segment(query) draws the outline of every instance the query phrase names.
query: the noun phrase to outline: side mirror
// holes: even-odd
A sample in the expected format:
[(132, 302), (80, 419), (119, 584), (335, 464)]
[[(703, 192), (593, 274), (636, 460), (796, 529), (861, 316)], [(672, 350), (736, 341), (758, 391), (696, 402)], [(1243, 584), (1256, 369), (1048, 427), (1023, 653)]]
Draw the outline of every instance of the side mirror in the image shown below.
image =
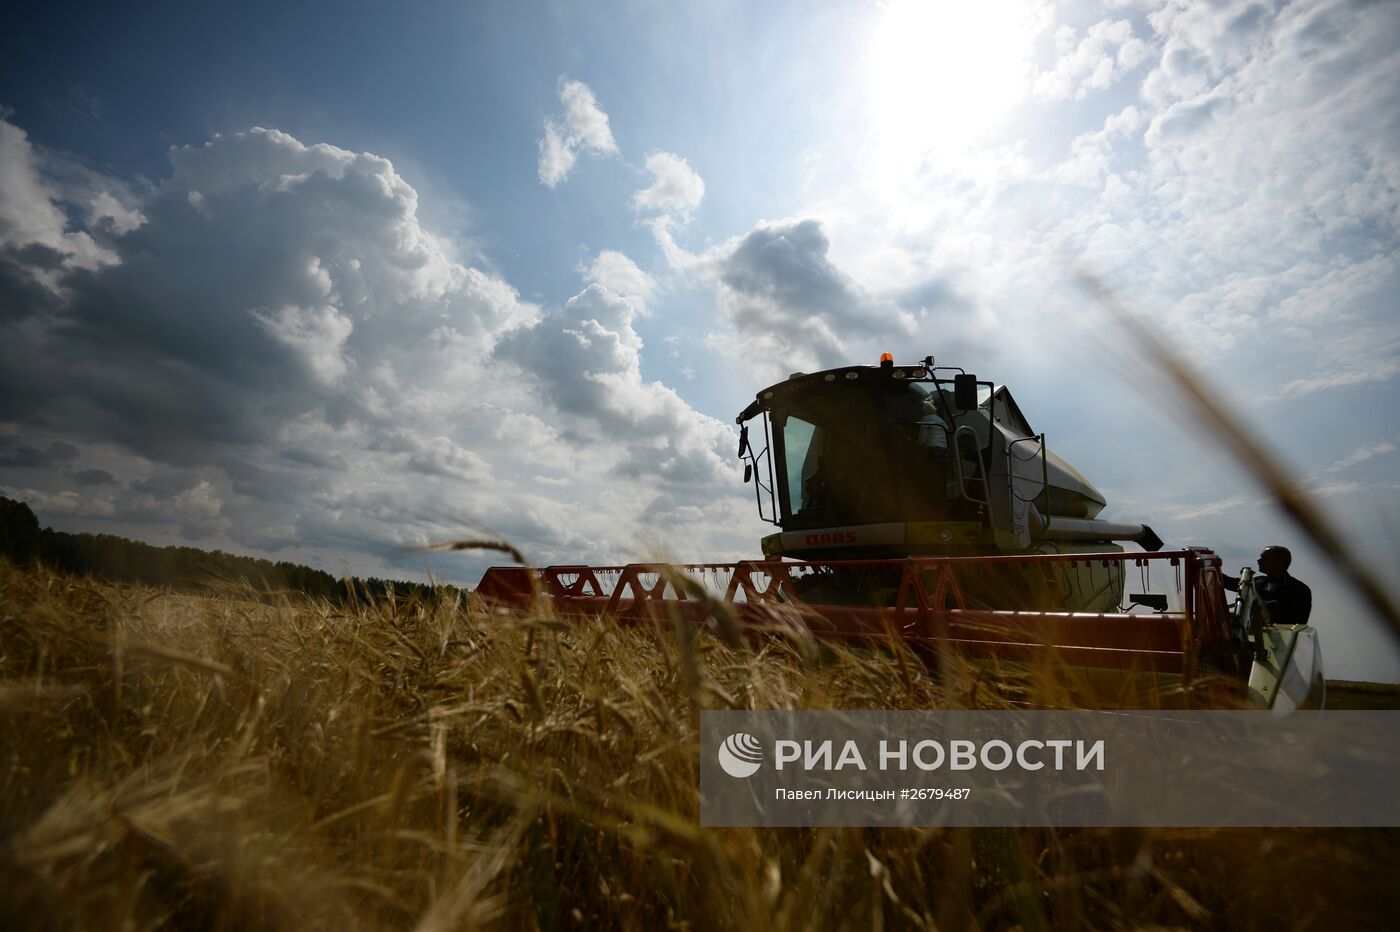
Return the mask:
[(744, 469), (744, 482), (747, 483), (752, 479), (752, 466), (750, 463), (746, 463)]
[(975, 374), (965, 373), (960, 373), (954, 376), (954, 402), (957, 408), (963, 411), (974, 411), (978, 406), (977, 378)]

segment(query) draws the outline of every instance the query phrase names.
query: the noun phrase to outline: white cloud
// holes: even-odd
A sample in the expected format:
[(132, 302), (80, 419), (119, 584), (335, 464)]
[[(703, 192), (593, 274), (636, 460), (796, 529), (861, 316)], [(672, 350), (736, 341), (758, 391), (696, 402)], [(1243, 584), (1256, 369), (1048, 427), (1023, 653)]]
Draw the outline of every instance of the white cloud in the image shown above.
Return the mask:
[(0, 495), (26, 503), (39, 513), (48, 516), (82, 515), (88, 517), (109, 517), (116, 514), (116, 505), (110, 496), (70, 490), (55, 492), (29, 487), (0, 485)]
[(586, 283), (597, 283), (619, 295), (637, 301), (640, 310), (645, 310), (645, 305), (656, 292), (657, 284), (654, 278), (642, 270), (626, 255), (613, 250), (603, 250), (589, 263), (580, 269)]
[[(741, 495), (730, 427), (696, 412), (668, 386), (641, 377), (641, 340), (633, 324), (659, 286), (624, 254), (605, 249), (580, 270), (587, 284), (563, 309), (544, 316), (499, 275), (458, 261), (459, 248), (422, 226), (416, 190), (384, 158), (325, 145), (309, 145), (274, 129), (254, 129), (171, 151), (173, 176), (134, 207), (144, 223), (106, 223), (111, 260), (89, 269), (31, 251), (0, 256), (0, 421), (11, 439), (0, 467), (43, 478), (31, 500), (41, 509), (123, 530), (174, 526), (206, 545), (288, 554), (336, 569), (343, 558), (363, 572), (385, 573), (406, 547), (484, 527), (513, 539), (537, 560), (621, 559), (639, 555), (651, 500), (665, 490), (724, 516), (720, 530), (693, 538), (686, 554), (699, 557), (705, 541), (752, 542), (724, 503)], [(6, 229), (54, 243), (85, 233), (64, 228), (59, 194), (34, 183), (7, 217), (37, 217)], [(41, 452), (56, 439), (75, 452), (61, 461)], [(580, 123), (579, 136), (601, 145), (599, 126)], [(459, 573), (488, 561), (453, 558)], [(110, 204), (88, 217), (120, 219)], [(51, 275), (52, 287), (33, 285), (40, 273)], [(422, 568), (410, 557), (399, 573)]]
[(565, 124), (571, 138), (576, 139), (580, 147), (604, 154), (615, 154), (618, 150), (610, 128), (608, 115), (601, 110), (591, 89), (582, 82), (561, 77), (559, 89), (560, 100), (565, 106)]
[(599, 155), (616, 155), (619, 151), (611, 131), (608, 115), (600, 108), (591, 89), (582, 82), (561, 76), (558, 87), (559, 100), (565, 106), (561, 122), (549, 117), (545, 120), (544, 132), (538, 142), (539, 153), (538, 174), (541, 182), (551, 189), (567, 179), (581, 151)]
[(481, 482), (490, 478), (491, 470), (486, 460), (475, 452), (464, 448), (449, 437), (441, 436), (426, 438), (409, 434), (404, 438), (410, 451), (405, 463), (409, 469), (422, 474), (441, 476), (475, 482)]
[(1130, 105), (1106, 118), (1103, 130), (1081, 134), (1072, 141), (1070, 157), (1054, 167), (1053, 176), (1057, 181), (1098, 189), (1102, 188), (1113, 171), (1121, 150), (1127, 142), (1135, 138), (1143, 123), (1142, 115), (1136, 106)]
[(91, 201), (88, 219), (89, 226), (98, 226), (104, 222), (109, 222), (114, 230), (119, 233), (127, 233), (145, 223), (144, 215), (138, 210), (128, 206), (107, 190), (100, 190)]
[[(1159, 323), (1204, 365), (1247, 342), (1262, 364), (1250, 368), (1254, 398), (1294, 397), (1349, 386), (1389, 382), (1400, 372), (1395, 356), (1400, 329), (1392, 313), (1397, 264), (1394, 244), (1400, 232), (1400, 160), (1389, 140), (1400, 137), (1400, 19), (1377, 8), (1336, 2), (1317, 7), (1288, 6), (1273, 15), (1261, 8), (1168, 3), (1150, 15), (1160, 53), (1143, 79), (1139, 101), (1070, 143), (1068, 158), (1040, 173), (1040, 185), (1021, 192), (1022, 202), (1036, 205), (1029, 224), (1065, 254), (1115, 280), (1122, 292), (1160, 311)], [(1014, 236), (1003, 241), (1008, 281), (1026, 278), (1016, 267), (1041, 248), (1038, 241)], [(1074, 192), (1058, 190), (1048, 182), (1074, 186)]]
[(1172, 519), (1179, 522), (1199, 519), (1216, 515), (1235, 510), (1248, 505), (1257, 504), (1250, 499), (1241, 495), (1231, 497), (1210, 502), (1186, 505), (1170, 506), (1166, 509)]
[[(1340, 481), (1308, 487), (1307, 492), (1317, 498), (1327, 498), (1351, 494), (1366, 488), (1363, 484), (1355, 481)], [(1396, 487), (1392, 484), (1388, 489), (1392, 490)]]
[(632, 204), (637, 211), (653, 211), (687, 213), (699, 205), (703, 198), (705, 190), (703, 179), (692, 169), (684, 158), (669, 152), (660, 151), (649, 154), (646, 160), (646, 166), (652, 177), (651, 185), (633, 195)]
[(1318, 392), (1342, 388), (1379, 384), (1391, 381), (1400, 375), (1400, 361), (1396, 355), (1400, 350), (1400, 343), (1393, 341), (1381, 348), (1386, 358), (1373, 361), (1370, 365), (1350, 367), (1346, 370), (1327, 373), (1289, 381), (1280, 386), (1277, 391), (1266, 396), (1267, 400), (1298, 398)]
[(1397, 446), (1389, 441), (1382, 441), (1359, 447), (1327, 467), (1327, 471), (1340, 471), (1369, 460), (1375, 457), (1395, 451)]
[(327, 384), (334, 383), (344, 375), (348, 365), (343, 353), (344, 344), (353, 331), (353, 323), (334, 306), (304, 307), (286, 305), (275, 310), (253, 309), (249, 312), (258, 323), (279, 340), (297, 352), (314, 376), (320, 381)]
[(576, 147), (569, 144), (566, 138), (552, 122), (546, 121), (543, 135), (538, 142), (539, 152), (538, 174), (540, 181), (548, 187), (553, 188), (566, 179), (576, 161), (577, 156)]
[(600, 284), (591, 284), (567, 302), (560, 312), (502, 338), (497, 354), (517, 366), (543, 389), (551, 403), (564, 415), (574, 417), (573, 430), (590, 431), (621, 455), (612, 467), (617, 474), (657, 482), (688, 484), (694, 491), (735, 488), (735, 462), (729, 457), (734, 435), (728, 426), (693, 410), (669, 385), (644, 379), (641, 373), (642, 340), (633, 327), (638, 306)]
[(808, 219), (761, 224), (752, 231), (687, 262), (717, 288), (723, 329), (710, 333), (709, 344), (730, 355), (754, 360), (755, 369), (769, 378), (852, 363), (858, 347), (867, 348), (882, 340), (905, 342), (915, 333), (914, 317), (888, 300), (877, 298), (835, 265), (828, 256), (830, 243), (820, 222)]
[(1076, 42), (1074, 29), (1065, 25), (1058, 28), (1055, 38), (1058, 55), (1055, 67), (1036, 76), (1034, 91), (1038, 96), (1051, 99), (1082, 98), (1092, 91), (1104, 90), (1147, 61), (1151, 53), (1149, 46), (1135, 35), (1131, 24), (1125, 20), (1103, 20), (1090, 27), (1083, 39)]
[(52, 195), (40, 177), (32, 148), (25, 131), (8, 122), (0, 121), (0, 242), (21, 245), (37, 242), (55, 247), (62, 242), (67, 224), (62, 212), (53, 202)]
[(39, 250), (51, 257), (43, 263), (49, 267), (36, 277), (46, 284), (52, 284), (53, 276), (47, 273), (62, 265), (92, 268), (111, 260), (110, 253), (97, 244), (88, 232), (69, 230), (69, 220), (56, 202), (57, 193), (43, 177), (38, 164), (38, 158), (25, 131), (4, 119), (0, 112), (0, 248)]

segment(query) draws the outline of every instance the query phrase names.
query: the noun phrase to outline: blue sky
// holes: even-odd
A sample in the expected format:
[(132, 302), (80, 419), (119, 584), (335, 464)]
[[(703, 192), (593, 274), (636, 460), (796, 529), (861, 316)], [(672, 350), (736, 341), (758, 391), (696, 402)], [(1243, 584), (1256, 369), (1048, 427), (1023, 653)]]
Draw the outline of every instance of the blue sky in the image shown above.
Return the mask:
[[(1100, 274), (1172, 340), (1313, 491), (1383, 574), (1399, 566), (1400, 155), (1400, 12), (1392, 3), (996, 3), (271, 5), (259, 7), (29, 5), (0, 34), (0, 389), (0, 489), (30, 502), (45, 523), (238, 550), (366, 573), (411, 575), (423, 566), (411, 546), (487, 528), (515, 539), (534, 559), (733, 558), (754, 552), (761, 531), (733, 456), (732, 418), (760, 386), (801, 368), (929, 353), (1010, 385), (1035, 428), (1109, 495), (1111, 517), (1149, 521), (1171, 544), (1212, 546), (1238, 567), (1269, 541), (1296, 546), (1298, 575), (1315, 586), (1332, 674), (1400, 678), (1395, 651), (1251, 483), (1189, 425), (1072, 280), (1077, 267)], [(435, 557), (435, 573), (470, 582), (482, 563)]]

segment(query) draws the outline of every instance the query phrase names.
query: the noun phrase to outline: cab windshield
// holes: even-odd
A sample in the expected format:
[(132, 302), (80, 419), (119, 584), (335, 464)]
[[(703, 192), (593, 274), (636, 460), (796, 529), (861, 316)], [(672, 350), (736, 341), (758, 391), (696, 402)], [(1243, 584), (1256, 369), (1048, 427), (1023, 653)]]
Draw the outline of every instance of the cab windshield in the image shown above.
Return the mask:
[[(990, 437), (991, 386), (979, 385), (978, 410), (963, 412), (954, 407), (952, 382), (910, 381), (886, 385), (842, 387), (800, 398), (771, 413), (778, 464), (778, 490), (784, 528), (790, 530), (895, 521), (949, 519), (958, 495), (952, 480), (951, 453), (956, 429), (965, 424), (973, 427), (978, 446), (985, 447)], [(970, 454), (971, 443), (964, 438), (965, 454)]]
[(796, 529), (893, 520), (894, 506), (883, 483), (869, 479), (888, 473), (883, 433), (870, 392), (863, 389), (833, 391), (798, 400), (784, 412), (774, 412), (775, 439), (780, 448), (780, 501), (787, 529)]

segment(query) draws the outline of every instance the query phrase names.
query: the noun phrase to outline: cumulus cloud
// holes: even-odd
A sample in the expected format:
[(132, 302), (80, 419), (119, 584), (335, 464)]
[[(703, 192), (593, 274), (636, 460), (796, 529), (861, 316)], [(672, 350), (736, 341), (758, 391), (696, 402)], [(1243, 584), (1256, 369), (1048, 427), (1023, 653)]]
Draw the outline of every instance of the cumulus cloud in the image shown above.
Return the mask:
[(71, 463), (80, 456), (80, 449), (73, 444), (62, 441), (55, 441), (49, 445), (47, 452), (47, 459), (53, 462)]
[(1070, 142), (1069, 156), (1041, 177), (1079, 190), (1022, 194), (1054, 206), (1046, 224), (1059, 248), (1118, 280), (1125, 293), (1148, 297), (1169, 310), (1162, 320), (1187, 349), (1206, 361), (1249, 341), (1262, 365), (1252, 368), (1254, 397), (1281, 398), (1391, 381), (1400, 373), (1395, 351), (1400, 334), (1392, 313), (1397, 282), (1395, 241), (1400, 233), (1400, 159), (1390, 141), (1400, 137), (1400, 18), (1377, 6), (1331, 2), (1316, 6), (1286, 6), (1273, 13), (1258, 5), (1166, 4), (1149, 14), (1154, 52), (1136, 102)]
[(580, 269), (587, 283), (599, 284), (614, 293), (633, 300), (644, 310), (646, 304), (656, 292), (657, 284), (653, 277), (639, 268), (634, 261), (624, 254), (613, 250), (603, 250), (590, 262)]
[(32, 147), (25, 132), (11, 123), (0, 120), (0, 242), (22, 244), (38, 242), (52, 247), (62, 242), (67, 224), (65, 218), (52, 199), (38, 172)]
[(47, 464), (48, 460), (40, 450), (12, 436), (0, 436), (0, 466), (34, 468), (42, 467)]
[(1124, 143), (1135, 138), (1143, 126), (1143, 116), (1136, 106), (1130, 105), (1106, 119), (1103, 129), (1080, 135), (1072, 141), (1070, 156), (1053, 168), (1055, 180), (1097, 189), (1101, 187), (1115, 167)]
[(821, 222), (811, 219), (762, 224), (746, 235), (707, 253), (695, 266), (714, 283), (719, 295), (721, 319), (728, 326), (709, 337), (716, 347), (757, 360), (769, 375), (850, 364), (855, 346), (881, 339), (906, 339), (915, 333), (915, 318), (888, 301), (878, 299), (835, 265), (828, 256), (830, 244)]
[(100, 468), (90, 468), (76, 472), (73, 477), (75, 482), (80, 486), (100, 486), (116, 484), (116, 477), (108, 471)]
[(0, 248), (12, 253), (26, 248), (29, 252), (27, 263), (35, 273), (37, 279), (48, 285), (52, 285), (51, 271), (62, 262), (93, 267), (110, 260), (111, 256), (86, 231), (70, 229), (68, 219), (55, 200), (55, 192), (39, 170), (38, 158), (25, 132), (17, 126), (0, 117)]
[(343, 354), (344, 345), (353, 330), (353, 323), (334, 305), (308, 308), (287, 305), (275, 310), (256, 308), (250, 311), (251, 316), (272, 335), (295, 352), (318, 381), (329, 384), (336, 381), (345, 374), (348, 364)]
[(125, 203), (109, 190), (99, 190), (91, 200), (88, 217), (88, 224), (93, 227), (100, 227), (108, 225), (117, 233), (127, 233), (144, 223), (145, 219), (141, 212)]
[(1055, 67), (1038, 75), (1034, 84), (1034, 92), (1039, 96), (1052, 99), (1082, 98), (1091, 92), (1106, 89), (1147, 61), (1151, 53), (1150, 47), (1135, 35), (1131, 24), (1125, 20), (1103, 20), (1091, 26), (1084, 37), (1076, 42), (1076, 31), (1068, 26), (1060, 26), (1054, 37), (1058, 55)]
[(480, 455), (461, 446), (450, 438), (445, 436), (426, 438), (410, 435), (404, 437), (409, 453), (405, 463), (408, 468), (419, 473), (476, 482), (480, 482), (490, 478), (490, 466)]
[[(324, 146), (307, 146), (281, 132), (258, 129), (171, 151), (174, 177), (145, 204), (145, 223), (114, 240), (114, 261), (97, 268), (68, 267), (62, 312), (45, 330), (8, 342), (0, 416), (23, 421), (40, 417), (86, 424), (150, 457), (207, 457), (210, 443), (253, 443), (279, 424), (309, 413), (335, 422), (386, 415), (385, 384), (403, 364), (395, 352), (442, 330), (488, 344), (500, 332), (538, 313), (499, 278), (454, 262), (447, 245), (421, 227), (415, 193), (386, 160)], [(345, 375), (361, 366), (363, 378), (346, 380)]]
[[(622, 252), (602, 251), (581, 269), (585, 286), (565, 307), (545, 315), (496, 273), (458, 261), (459, 249), (422, 225), (416, 191), (387, 160), (258, 128), (171, 150), (172, 174), (143, 201), (75, 210), (42, 181), (41, 159), (13, 126), (2, 122), (10, 149), (26, 156), (2, 206), (6, 248), (0, 270), (0, 476), (47, 516), (104, 522), (118, 532), (175, 526), (189, 539), (379, 573), (416, 543), (458, 537), (475, 526), (509, 536), (540, 560), (620, 559), (639, 544), (648, 487), (675, 489), (713, 508), (743, 491), (734, 474), (730, 428), (695, 412), (666, 385), (640, 376), (641, 340), (633, 325), (658, 285)], [(590, 97), (565, 87), (570, 132), (595, 150), (611, 139), (604, 122), (586, 120)], [(104, 258), (94, 263), (72, 246), (88, 233), (70, 225), (82, 217), (103, 228)]]
[(547, 118), (538, 145), (539, 150), (538, 175), (541, 182), (551, 189), (567, 179), (581, 151), (599, 155), (616, 155), (618, 148), (611, 131), (608, 115), (601, 109), (591, 89), (584, 83), (561, 76), (558, 87), (559, 100), (564, 107), (562, 118)]
[(645, 165), (652, 177), (650, 185), (636, 193), (631, 200), (634, 209), (640, 211), (676, 212), (684, 214), (698, 206), (703, 198), (705, 190), (703, 179), (692, 169), (684, 158), (669, 152), (660, 151), (648, 154)]
[(539, 150), (538, 173), (540, 181), (548, 187), (553, 188), (568, 177), (577, 158), (576, 148), (569, 145), (557, 127), (553, 123), (546, 121), (544, 132), (538, 143)]
[(621, 398), (615, 405), (609, 375), (636, 370), (642, 341), (632, 326), (636, 306), (601, 285), (593, 284), (569, 300), (559, 314), (544, 319), (540, 324), (505, 336), (497, 354), (520, 364), (549, 388), (554, 403), (568, 413), (605, 417), (611, 427), (627, 427), (634, 413)]
[(575, 431), (589, 424), (621, 454), (613, 468), (621, 476), (690, 484), (694, 489), (719, 488), (735, 479), (735, 468), (727, 453), (734, 436), (727, 426), (694, 410), (669, 386), (642, 378), (641, 369), (642, 340), (633, 326), (638, 311), (637, 304), (599, 284), (591, 284), (567, 302), (559, 313), (504, 337), (497, 351), (500, 358), (515, 364), (545, 391), (552, 404), (562, 413), (576, 417)]
[(581, 147), (606, 154), (616, 153), (617, 147), (612, 135), (607, 114), (601, 110), (590, 88), (582, 82), (561, 77), (559, 91), (560, 100), (565, 106), (564, 123), (572, 137), (577, 139)]

